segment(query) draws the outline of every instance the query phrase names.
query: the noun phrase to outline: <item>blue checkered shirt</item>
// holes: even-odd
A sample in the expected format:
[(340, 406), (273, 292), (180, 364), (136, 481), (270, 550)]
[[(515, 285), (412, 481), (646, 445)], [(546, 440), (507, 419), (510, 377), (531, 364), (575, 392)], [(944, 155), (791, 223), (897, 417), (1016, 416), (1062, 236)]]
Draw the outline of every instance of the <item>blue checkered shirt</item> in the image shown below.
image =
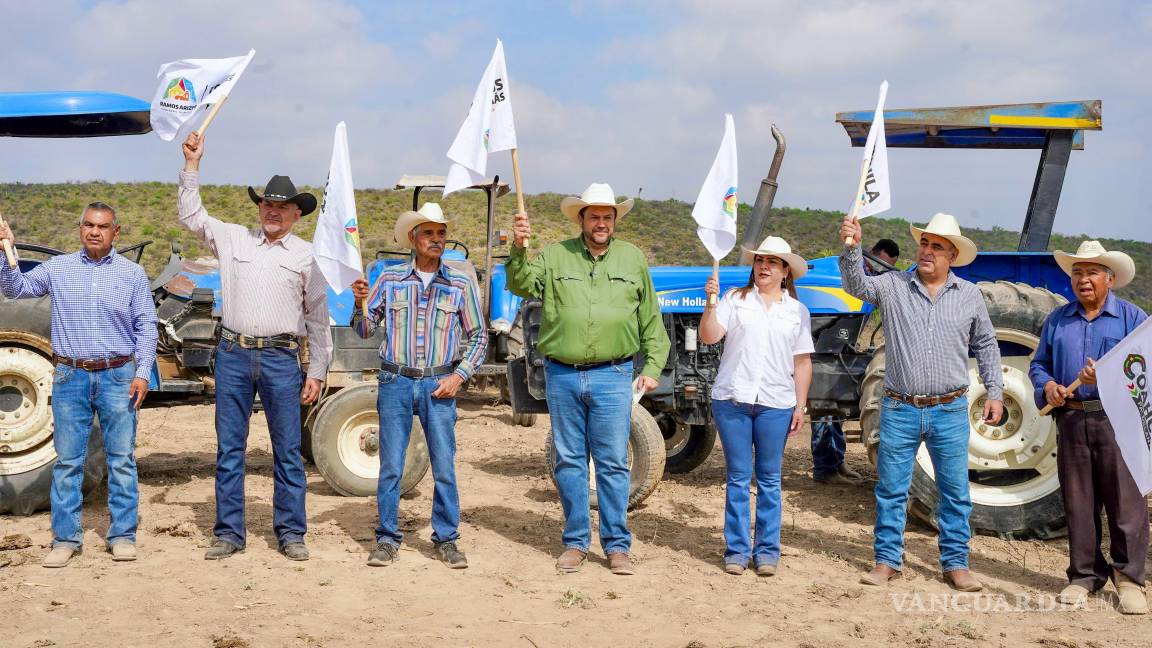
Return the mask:
[(13, 299), (52, 296), (51, 331), (53, 349), (56, 354), (78, 360), (89, 360), (134, 355), (136, 364), (135, 377), (149, 379), (156, 355), (157, 321), (155, 308), (147, 276), (140, 266), (117, 254), (114, 249), (99, 261), (92, 261), (83, 251), (54, 257), (25, 272), (0, 262), (0, 288), (6, 298)]

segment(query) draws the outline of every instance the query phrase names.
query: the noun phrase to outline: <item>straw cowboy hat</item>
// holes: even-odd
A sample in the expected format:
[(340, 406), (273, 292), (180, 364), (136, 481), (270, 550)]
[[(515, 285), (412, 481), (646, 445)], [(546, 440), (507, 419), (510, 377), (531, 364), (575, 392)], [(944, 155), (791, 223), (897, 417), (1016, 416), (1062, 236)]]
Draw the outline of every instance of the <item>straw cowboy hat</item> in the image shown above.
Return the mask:
[(1107, 251), (1098, 240), (1086, 240), (1080, 244), (1075, 254), (1070, 254), (1058, 250), (1053, 253), (1054, 258), (1063, 271), (1071, 277), (1074, 264), (1079, 263), (1092, 263), (1101, 265), (1110, 269), (1114, 275), (1113, 288), (1122, 288), (1131, 282), (1135, 276), (1135, 264), (1131, 257), (1125, 253), (1117, 251)]
[(797, 280), (804, 276), (808, 269), (807, 261), (799, 255), (793, 253), (789, 244), (782, 238), (775, 236), (769, 236), (760, 243), (758, 248), (754, 249), (742, 246), (745, 253), (752, 259), (756, 256), (771, 256), (779, 258), (787, 263), (791, 270), (791, 276), (793, 280)]
[(973, 241), (963, 236), (954, 215), (942, 213), (936, 213), (925, 228), (919, 228), (910, 224), (911, 235), (918, 245), (924, 233), (940, 236), (950, 241), (958, 250), (957, 257), (950, 263), (951, 267), (957, 267), (966, 265), (972, 262), (977, 255), (977, 247)]
[(448, 225), (455, 221), (456, 217), (446, 217), (439, 204), (432, 202), (427, 202), (417, 211), (406, 211), (398, 217), (394, 230), (394, 243), (412, 248), (408, 235), (412, 229), (423, 223), (429, 222)]
[(579, 198), (573, 197), (567, 197), (562, 200), (560, 207), (562, 213), (574, 222), (579, 222), (580, 211), (587, 206), (607, 206), (615, 208), (617, 218), (623, 217), (634, 207), (634, 199), (628, 199), (617, 204), (615, 195), (610, 185), (603, 183), (592, 183)]
[(317, 205), (317, 199), (313, 194), (305, 192), (298, 192), (294, 184), (288, 176), (276, 175), (268, 181), (263, 195), (257, 194), (254, 188), (249, 185), (248, 190), (249, 197), (254, 203), (259, 204), (265, 199), (295, 203), (301, 210), (302, 216), (306, 216), (315, 210)]

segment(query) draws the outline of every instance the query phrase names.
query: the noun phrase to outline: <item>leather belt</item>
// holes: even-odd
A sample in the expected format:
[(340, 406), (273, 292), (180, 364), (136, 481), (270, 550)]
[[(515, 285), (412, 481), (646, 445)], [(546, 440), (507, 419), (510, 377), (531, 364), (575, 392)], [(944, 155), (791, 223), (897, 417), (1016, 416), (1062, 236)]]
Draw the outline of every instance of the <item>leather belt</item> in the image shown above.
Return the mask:
[(1103, 411), (1102, 401), (1098, 400), (1087, 400), (1065, 399), (1063, 407), (1068, 409), (1089, 412), (1096, 412)]
[(918, 408), (922, 408), (950, 403), (965, 395), (969, 387), (964, 387), (955, 391), (938, 395), (906, 395), (885, 388), (885, 393), (890, 397), (896, 400), (910, 404)]
[(53, 355), (54, 364), (61, 364), (90, 371), (95, 371), (122, 367), (135, 359), (131, 355), (102, 359), (79, 360), (57, 355)]
[(280, 348), (297, 349), (300, 344), (296, 335), (287, 334), (265, 337), (249, 336), (221, 327), (221, 338), (227, 341), (232, 342), (245, 349)]
[(454, 372), (456, 364), (449, 364), (433, 367), (420, 368), (401, 365), (388, 362), (381, 362), (381, 370), (411, 378), (422, 378), (435, 377), (449, 374)]
[(604, 361), (580, 364), (573, 364), (560, 361), (554, 358), (548, 357), (548, 361), (562, 366), (580, 371), (585, 371), (608, 366), (615, 366), (623, 364), (634, 359), (630, 356), (627, 357)]

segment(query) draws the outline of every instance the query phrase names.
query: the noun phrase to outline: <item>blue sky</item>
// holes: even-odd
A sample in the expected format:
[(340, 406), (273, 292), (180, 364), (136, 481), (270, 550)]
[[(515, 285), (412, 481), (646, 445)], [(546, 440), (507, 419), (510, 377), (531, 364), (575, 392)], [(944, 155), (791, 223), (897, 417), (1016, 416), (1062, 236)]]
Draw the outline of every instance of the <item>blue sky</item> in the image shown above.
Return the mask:
[[(151, 98), (159, 64), (179, 58), (235, 56), (255, 47), (256, 58), (209, 134), (203, 182), (261, 184), (273, 173), (288, 173), (299, 182), (320, 184), (327, 170), (334, 124), (347, 121), (357, 186), (388, 187), (403, 173), (445, 173), (449, 147), (497, 36), (505, 41), (526, 191), (577, 193), (592, 181), (609, 181), (620, 194), (693, 200), (716, 152), (726, 111), (735, 114), (743, 201), (751, 203), (772, 154), (771, 123), (779, 124), (789, 141), (776, 204), (844, 210), (854, 190), (860, 155), (833, 120), (836, 111), (871, 107), (880, 80), (890, 80), (889, 108), (1086, 99), (1103, 99), (1104, 131), (1086, 135), (1086, 149), (1073, 153), (1055, 226), (1058, 232), (1152, 240), (1146, 187), (1152, 168), (1149, 122), (1141, 111), (1152, 104), (1152, 4), (1145, 2), (1078, 3), (1064, 0), (864, 1), (709, 0), (529, 2), (349, 2), (344, 0), (51, 2), (1, 1), (0, 90), (98, 89)], [(894, 197), (891, 215), (924, 223), (936, 211), (952, 212), (967, 226), (1020, 228), (1039, 155), (1037, 151), (960, 151), (892, 150), (890, 157)], [(96, 141), (0, 141), (0, 181), (174, 181), (181, 162), (178, 144), (147, 136)], [(490, 169), (509, 176), (507, 155), (494, 155)]]

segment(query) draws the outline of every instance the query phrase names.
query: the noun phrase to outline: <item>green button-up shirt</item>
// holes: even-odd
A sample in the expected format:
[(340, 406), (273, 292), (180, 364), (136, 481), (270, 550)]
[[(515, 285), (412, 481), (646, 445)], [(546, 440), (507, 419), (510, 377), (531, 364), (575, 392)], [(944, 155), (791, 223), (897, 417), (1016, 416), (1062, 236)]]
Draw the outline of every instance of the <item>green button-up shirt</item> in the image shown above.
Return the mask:
[(524, 249), (513, 245), (506, 267), (508, 289), (522, 297), (536, 297), (543, 301), (543, 315), (537, 347), (545, 355), (564, 363), (579, 364), (612, 360), (642, 354), (644, 364), (641, 375), (658, 378), (667, 362), (670, 345), (645, 257), (639, 248), (629, 243), (613, 239), (604, 253), (598, 258), (591, 256), (581, 237), (546, 246), (534, 259), (529, 260)]

